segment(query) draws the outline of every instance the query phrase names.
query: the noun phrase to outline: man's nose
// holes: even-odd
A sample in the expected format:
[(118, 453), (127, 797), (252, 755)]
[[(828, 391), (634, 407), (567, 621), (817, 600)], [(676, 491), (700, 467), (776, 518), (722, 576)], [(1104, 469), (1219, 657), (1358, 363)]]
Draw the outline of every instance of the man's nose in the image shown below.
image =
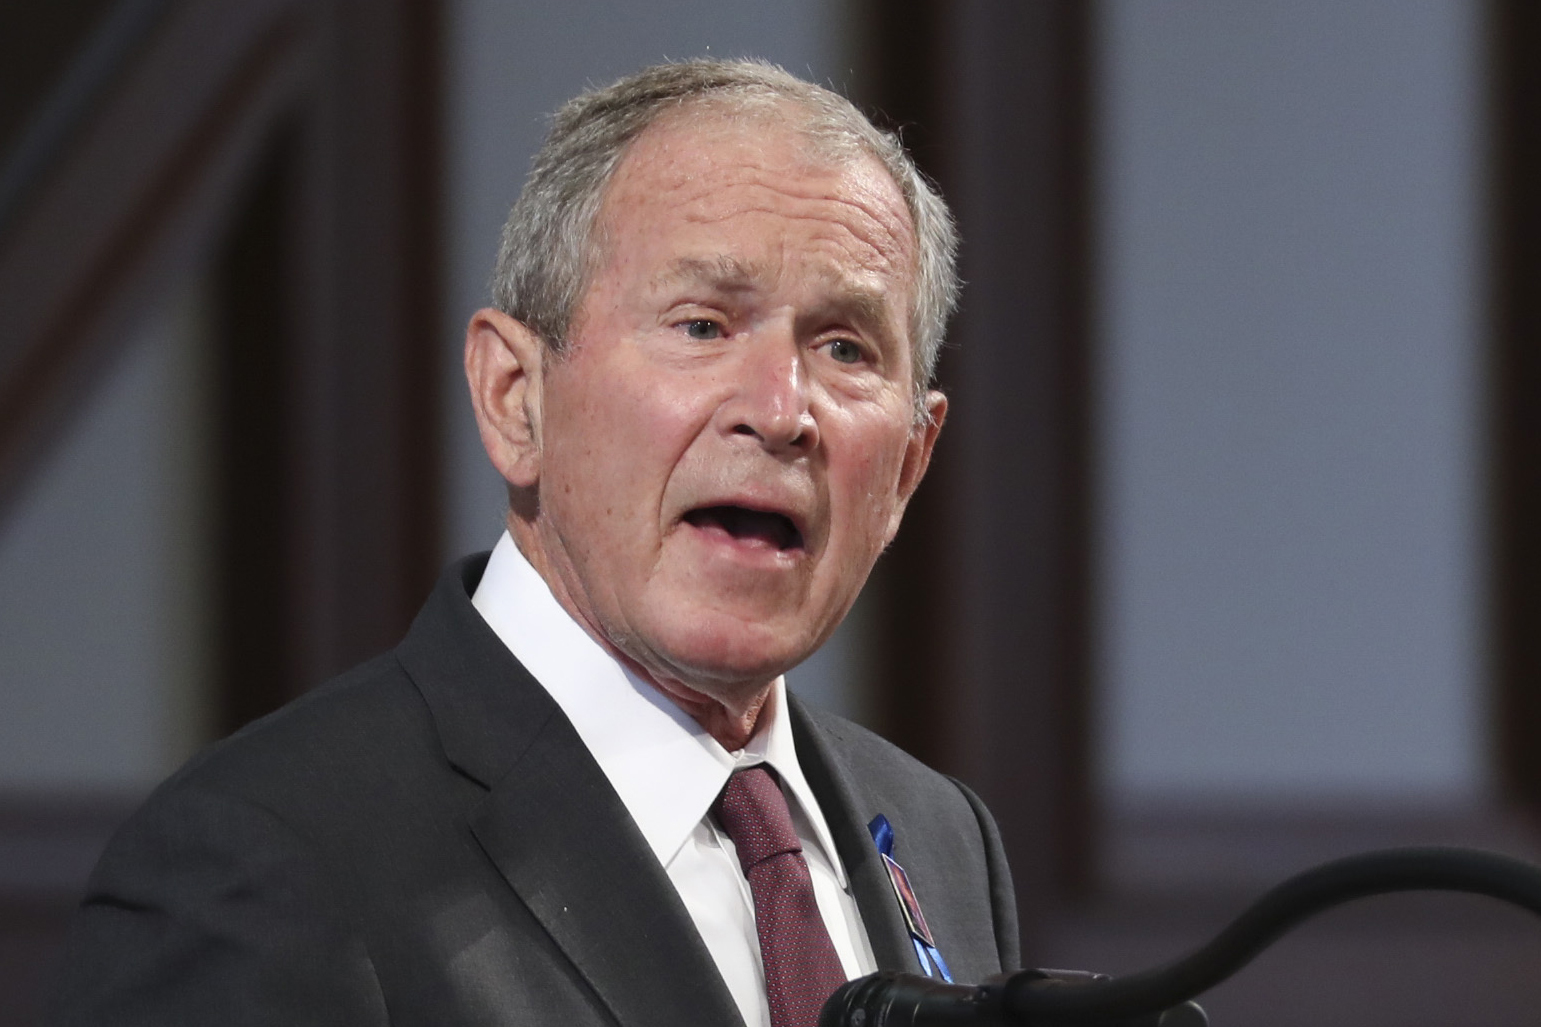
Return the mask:
[(726, 412), (733, 433), (755, 438), (766, 449), (773, 452), (792, 451), (807, 452), (818, 446), (818, 426), (810, 408), (808, 373), (804, 352), (794, 339), (775, 332), (772, 337), (757, 338), (746, 348), (739, 369), (739, 378), (734, 398)]

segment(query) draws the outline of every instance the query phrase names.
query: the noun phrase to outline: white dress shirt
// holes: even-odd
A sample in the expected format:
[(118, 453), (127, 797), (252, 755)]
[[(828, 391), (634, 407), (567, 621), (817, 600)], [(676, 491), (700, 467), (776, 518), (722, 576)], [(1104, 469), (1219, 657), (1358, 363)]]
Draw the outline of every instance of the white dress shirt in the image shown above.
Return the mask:
[(707, 814), (734, 770), (763, 763), (773, 766), (781, 780), (804, 851), (819, 909), (848, 979), (877, 969), (867, 936), (824, 819), (796, 760), (782, 678), (777, 678), (748, 745), (730, 753), (676, 704), (609, 654), (561, 606), (506, 532), (495, 547), (472, 603), (513, 654), (558, 703), (609, 780), (677, 890), (748, 1025), (770, 1027), (751, 893), (730, 840)]

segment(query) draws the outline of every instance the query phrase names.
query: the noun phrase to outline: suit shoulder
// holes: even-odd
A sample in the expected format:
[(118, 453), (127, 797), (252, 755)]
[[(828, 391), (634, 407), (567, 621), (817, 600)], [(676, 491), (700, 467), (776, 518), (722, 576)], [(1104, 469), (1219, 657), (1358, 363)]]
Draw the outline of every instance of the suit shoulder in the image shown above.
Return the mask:
[(437, 754), (432, 720), (415, 686), (391, 653), (373, 659), (329, 681), (202, 751), (157, 789), (145, 806), (148, 810), (184, 791), (215, 792), (245, 799), (284, 818), (359, 800), (359, 792), (388, 788), (391, 780), (412, 767), (414, 774)]
[(374, 809), (349, 817), (371, 794), (360, 777), (376, 771), (381, 761), (348, 771), (345, 752), (371, 732), (408, 733), (390, 723), (410, 721), (389, 666), (374, 660), (202, 752), (163, 784), (114, 834), (93, 870), (70, 928), (50, 1011), (53, 1024), (224, 1022), (260, 1015), (264, 1022), (384, 1024), (389, 1021), (367, 938), (358, 926), (369, 894), (360, 878), (356, 822), (382, 822)]
[(966, 794), (955, 780), (935, 770), (875, 732), (843, 717), (799, 703), (801, 716), (830, 758), (861, 779), (881, 778), (897, 789), (917, 789), (922, 793), (934, 793), (964, 802)]

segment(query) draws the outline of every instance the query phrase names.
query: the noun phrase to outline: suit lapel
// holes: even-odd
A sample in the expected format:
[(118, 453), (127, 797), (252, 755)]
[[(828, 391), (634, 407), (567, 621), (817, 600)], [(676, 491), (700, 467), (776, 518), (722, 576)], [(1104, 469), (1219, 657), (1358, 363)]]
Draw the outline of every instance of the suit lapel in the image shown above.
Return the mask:
[(606, 778), (584, 748), (564, 716), (554, 715), (503, 783), (496, 787), (471, 820), (472, 830), (501, 873), (622, 1024), (663, 1027), (742, 1023), (737, 1009), (677, 893)]
[(743, 1026), (739, 1011), (675, 889), (603, 773), (557, 705), (502, 645), (468, 600), (484, 564), (473, 558), (448, 573), (396, 653), (432, 712), (447, 759), (490, 791), (469, 817), (471, 830), (497, 869), (621, 1024), (627, 1027)]
[(840, 858), (843, 863), (879, 969), (922, 972), (892, 886), (866, 824), (882, 810), (861, 785), (845, 773), (828, 741), (811, 721), (801, 704), (793, 697), (789, 703), (799, 764), (824, 816)]

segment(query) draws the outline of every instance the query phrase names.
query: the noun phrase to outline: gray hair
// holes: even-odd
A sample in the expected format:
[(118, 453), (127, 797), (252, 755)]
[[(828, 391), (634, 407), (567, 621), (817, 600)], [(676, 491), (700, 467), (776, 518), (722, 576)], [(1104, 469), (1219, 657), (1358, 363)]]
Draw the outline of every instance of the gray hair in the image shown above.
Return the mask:
[(661, 117), (693, 105), (710, 105), (731, 113), (753, 113), (792, 103), (806, 115), (803, 130), (822, 156), (839, 162), (867, 154), (881, 162), (901, 191), (914, 227), (918, 249), (917, 288), (910, 320), (917, 401), (932, 380), (947, 321), (955, 309), (960, 285), (956, 268), (958, 236), (945, 202), (914, 164), (895, 134), (877, 128), (846, 98), (764, 61), (700, 59), (654, 66), (569, 101), (554, 114), (548, 136), (533, 162), (529, 177), (504, 226), (492, 287), (494, 305), (534, 331), (556, 352), (561, 352), (592, 269), (594, 227), (608, 183), (632, 142)]

